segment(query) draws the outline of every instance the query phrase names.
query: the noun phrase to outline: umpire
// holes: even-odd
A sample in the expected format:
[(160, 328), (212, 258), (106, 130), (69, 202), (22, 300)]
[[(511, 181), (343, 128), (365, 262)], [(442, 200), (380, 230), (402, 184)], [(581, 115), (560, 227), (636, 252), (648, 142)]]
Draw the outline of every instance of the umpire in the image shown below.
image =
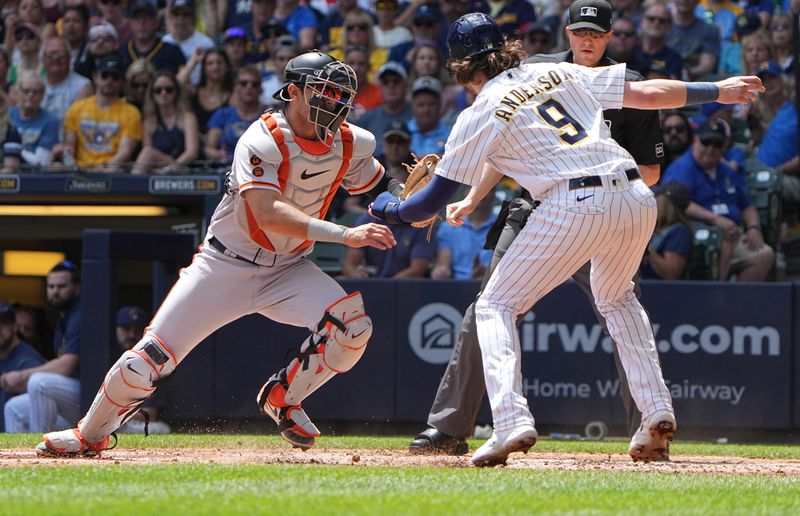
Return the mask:
[[(428, 417), (429, 428), (415, 437), (409, 448), (412, 454), (441, 454), (462, 455), (468, 452), (466, 438), (472, 435), (476, 418), (485, 390), (481, 355), (478, 341), (473, 303), (466, 310), (457, 342), (439, 387)], [(570, 43), (570, 50), (554, 54), (541, 54), (529, 58), (525, 63), (558, 62), (570, 62), (591, 67), (617, 64), (604, 54), (611, 38), (612, 8), (606, 0), (578, 0), (571, 5), (566, 33)], [(605, 119), (610, 128), (612, 137), (633, 156), (646, 183), (651, 186), (659, 180), (663, 153), (662, 135), (657, 111), (647, 111), (628, 108), (603, 111)], [(526, 190), (522, 197), (512, 200), (507, 208), (504, 222), (503, 212), (487, 238), (487, 248), (495, 248), (492, 260), (481, 285), (483, 289), (497, 264), (524, 225), (535, 206)], [(640, 424), (641, 415), (633, 402), (615, 342), (613, 346), (615, 362), (620, 379), (620, 391), (627, 414), (629, 434), (633, 434)], [(605, 330), (605, 321), (596, 309), (589, 282), (590, 266), (588, 262), (571, 277), (587, 295), (598, 318)], [(644, 78), (638, 73), (629, 69), (625, 72), (627, 81), (638, 81)], [(637, 277), (635, 295), (640, 295)]]

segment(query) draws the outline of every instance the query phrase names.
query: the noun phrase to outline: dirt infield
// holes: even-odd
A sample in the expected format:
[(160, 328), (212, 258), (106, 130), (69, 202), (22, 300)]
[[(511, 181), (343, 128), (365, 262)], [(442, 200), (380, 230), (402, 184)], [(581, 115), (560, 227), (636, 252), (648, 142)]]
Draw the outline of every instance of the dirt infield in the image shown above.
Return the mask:
[[(123, 465), (128, 466), (179, 463), (222, 464), (306, 464), (363, 467), (471, 467), (468, 457), (430, 456), (415, 456), (399, 450), (374, 450), (316, 449), (306, 452), (284, 448), (256, 449), (252, 448), (117, 449), (104, 452), (101, 458), (60, 459), (40, 458), (31, 449), (0, 449), (0, 467), (51, 466), (104, 466)], [(646, 471), (670, 473), (684, 473), (737, 475), (800, 476), (800, 461), (711, 456), (673, 456), (672, 461), (646, 464), (632, 462), (627, 455), (617, 454), (557, 453), (532, 451), (528, 454), (513, 454), (505, 467), (509, 469), (536, 470), (603, 471)]]

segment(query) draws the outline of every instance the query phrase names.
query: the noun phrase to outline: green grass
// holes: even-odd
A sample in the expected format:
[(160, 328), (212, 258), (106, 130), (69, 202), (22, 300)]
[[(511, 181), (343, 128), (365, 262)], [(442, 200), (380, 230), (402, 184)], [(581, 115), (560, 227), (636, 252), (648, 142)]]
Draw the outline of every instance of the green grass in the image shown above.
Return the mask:
[[(637, 472), (559, 471), (532, 471), (512, 469), (440, 468), (404, 468), (273, 464), (225, 465), (184, 463), (135, 466), (10, 467), (0, 469), (0, 514), (161, 514), (332, 514), (530, 514), (534, 513), (613, 514), (800, 514), (800, 477), (746, 476), (662, 473), (647, 469)], [(253, 448), (281, 446), (278, 436), (196, 435), (176, 435), (144, 437), (124, 435), (120, 447), (242, 447)], [(685, 454), (800, 459), (800, 447), (776, 445), (718, 445), (676, 442), (670, 447), (673, 455)], [(410, 438), (405, 437), (323, 437), (317, 444), (324, 448), (376, 448), (405, 449)], [(595, 453), (624, 453), (627, 444), (623, 441), (573, 442), (540, 440), (535, 449), (542, 451), (581, 451)], [(0, 435), (0, 448), (33, 446), (39, 439), (35, 435)]]

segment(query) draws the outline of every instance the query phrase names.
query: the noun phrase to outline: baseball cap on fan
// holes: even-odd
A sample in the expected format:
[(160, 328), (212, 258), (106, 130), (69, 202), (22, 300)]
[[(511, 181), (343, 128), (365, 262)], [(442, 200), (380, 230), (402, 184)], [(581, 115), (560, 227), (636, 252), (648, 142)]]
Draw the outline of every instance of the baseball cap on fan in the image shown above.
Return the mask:
[(134, 306), (124, 306), (117, 311), (116, 318), (116, 324), (122, 326), (129, 326), (146, 327), (148, 323), (148, 319), (147, 312), (142, 308)]
[(730, 128), (728, 124), (722, 120), (718, 119), (713, 119), (711, 120), (707, 120), (700, 125), (696, 132), (697, 137), (704, 142), (714, 141), (719, 142), (725, 142), (725, 140), (731, 136)]
[(412, 97), (422, 92), (427, 92), (432, 93), (438, 96), (441, 96), (442, 90), (441, 82), (436, 78), (429, 76), (422, 76), (415, 80), (412, 86)]
[(571, 30), (584, 29), (590, 29), (606, 33), (611, 30), (612, 18), (612, 9), (610, 4), (605, 0), (578, 0), (569, 7), (569, 23), (566, 27)]
[(410, 131), (405, 123), (401, 121), (393, 121), (387, 128), (382, 136), (385, 140), (386, 139), (393, 136), (399, 137), (406, 141), (410, 141), (411, 139)]

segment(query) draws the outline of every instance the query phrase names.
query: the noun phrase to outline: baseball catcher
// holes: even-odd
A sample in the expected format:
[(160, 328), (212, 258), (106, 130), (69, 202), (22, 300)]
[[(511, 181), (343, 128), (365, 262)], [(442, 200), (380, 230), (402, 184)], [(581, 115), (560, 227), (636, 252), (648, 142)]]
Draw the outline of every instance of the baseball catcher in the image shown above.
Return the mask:
[[(348, 293), (306, 257), (316, 241), (334, 242), (353, 247), (370, 246), (384, 250), (397, 244), (388, 226), (370, 223), (349, 229), (325, 220), (325, 215), (340, 185), (352, 195), (366, 194), (373, 198), (385, 190), (399, 196), (402, 184), (388, 177), (372, 154), (376, 144), (372, 135), (361, 128), (345, 123), (357, 89), (355, 72), (348, 65), (315, 50), (291, 59), (285, 69), (286, 85), (274, 95), (287, 103), (284, 111), (264, 113), (238, 140), (225, 193), (213, 216), (204, 242), (190, 265), (184, 269), (148, 327), (143, 339), (111, 366), (86, 416), (73, 429), (46, 434), (36, 451), (47, 456), (96, 455), (109, 446), (109, 436), (136, 412), (143, 401), (154, 393), (159, 381), (171, 374), (196, 345), (217, 329), (247, 314), (256, 313), (282, 323), (308, 328), (310, 333), (286, 367), (271, 375), (255, 397), (261, 411), (275, 421), (283, 438), (293, 446), (308, 450), (320, 433), (302, 407), (302, 401), (336, 375), (350, 370), (362, 357), (373, 329), (360, 292)], [(268, 342), (263, 344), (283, 348), (284, 343)]]

